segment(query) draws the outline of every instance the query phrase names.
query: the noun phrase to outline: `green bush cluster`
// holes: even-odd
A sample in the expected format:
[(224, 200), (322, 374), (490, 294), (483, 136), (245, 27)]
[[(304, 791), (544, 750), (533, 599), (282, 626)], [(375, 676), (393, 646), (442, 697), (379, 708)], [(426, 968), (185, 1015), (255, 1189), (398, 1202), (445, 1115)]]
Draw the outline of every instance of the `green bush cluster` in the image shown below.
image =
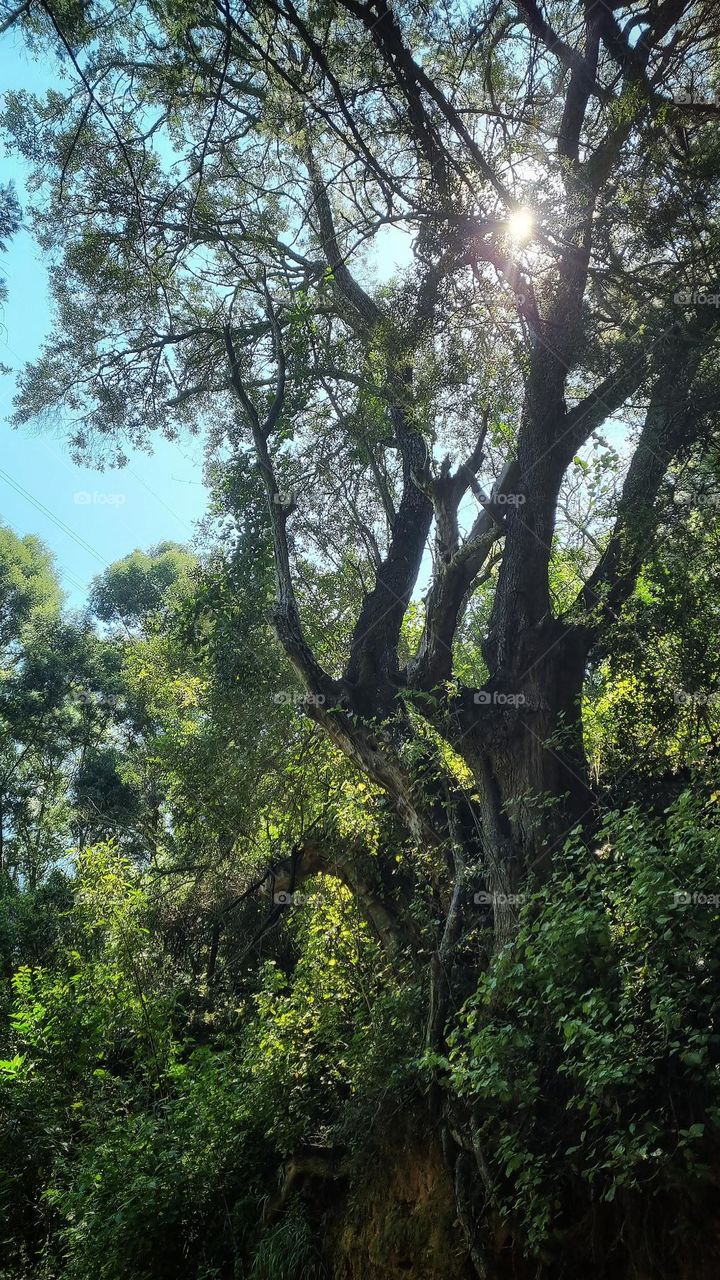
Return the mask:
[(472, 1106), (477, 1137), (488, 1162), (496, 1207), (506, 1219), (520, 1227), (531, 1250), (541, 1251), (594, 1207), (648, 1188), (659, 1206), (671, 1192), (678, 1232), (682, 1230), (683, 1212), (701, 1192), (717, 1140), (720, 1117), (720, 904), (720, 794), (702, 785), (685, 793), (658, 819), (634, 809), (608, 815), (596, 844), (589, 848), (575, 832), (549, 880), (524, 903), (518, 938), (498, 954), (455, 1022), (444, 1068), (457, 1092)]
[(147, 928), (154, 909), (140, 873), (110, 844), (87, 850), (77, 863), (60, 944), (51, 931), (42, 964), (20, 964), (6, 981), (3, 996), (6, 1050), (0, 1066), (0, 1237), (7, 1280), (94, 1280), (234, 1277), (250, 1280), (313, 1280), (322, 1273), (319, 1245), (300, 1198), (291, 1196), (279, 1217), (263, 1222), (265, 1208), (278, 1192), (284, 1161), (306, 1142), (330, 1146), (340, 1133), (346, 1148), (359, 1141), (366, 1108), (377, 1108), (393, 1085), (392, 1064), (408, 1054), (407, 991), (389, 985), (383, 963), (348, 894), (335, 882), (320, 884), (284, 926), (296, 953), (288, 971), (271, 959), (253, 973), (251, 990), (231, 1000), (225, 995), (201, 1018), (189, 1016), (165, 954), (162, 934)]

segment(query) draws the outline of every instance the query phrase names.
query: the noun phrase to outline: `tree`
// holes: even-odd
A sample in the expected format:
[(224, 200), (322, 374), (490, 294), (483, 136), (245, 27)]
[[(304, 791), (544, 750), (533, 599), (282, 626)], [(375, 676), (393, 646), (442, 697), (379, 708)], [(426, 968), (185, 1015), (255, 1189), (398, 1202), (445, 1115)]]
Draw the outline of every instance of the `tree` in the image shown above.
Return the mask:
[[(46, 628), (58, 626), (62, 597), (50, 552), (35, 536), (19, 537), (3, 525), (0, 529), (0, 649), (2, 668), (0, 695), (0, 872), (16, 872), (21, 864), (26, 872), (47, 862), (48, 843), (53, 844), (56, 838), (43, 821), (34, 821), (47, 805), (54, 810), (58, 800), (55, 785), (42, 786), (38, 774), (47, 782), (50, 771), (38, 771), (37, 762), (47, 744), (47, 730), (55, 718), (56, 702), (50, 689), (42, 689), (43, 681), (34, 679), (37, 671), (34, 661), (43, 645)], [(28, 836), (32, 827), (36, 840)], [(29, 852), (34, 844), (35, 857)]]
[[(84, 455), (188, 427), (205, 429), (211, 459), (253, 457), (264, 487), (277, 584), (274, 630), (307, 695), (303, 709), (337, 749), (386, 794), (418, 848), (429, 851), (442, 910), (434, 921), (429, 1042), (440, 1052), (451, 1000), (481, 960), (458, 949), (481, 890), (490, 904), (496, 950), (516, 934), (516, 898), (548, 874), (569, 830), (598, 820), (583, 747), (582, 697), (588, 671), (632, 596), (657, 530), (670, 466), (708, 445), (718, 422), (717, 162), (713, 5), (696, 0), (620, 5), (521, 3), (512, 15), (489, 3), (470, 11), (345, 0), (340, 5), (171, 3), (97, 11), (85, 35), (64, 34), (60, 18), (48, 19), (68, 56), (70, 89), (41, 103), (16, 94), (5, 123), (35, 167), (45, 196), (35, 213), (40, 240), (52, 254), (58, 324), (42, 356), (22, 377), (19, 421), (63, 407), (74, 419), (72, 445)], [(461, 1216), (481, 1275), (478, 1229), (467, 1205), (483, 1195), (483, 1156), (467, 1163), (469, 1113), (445, 1088), (442, 1107)], [(602, 430), (624, 424), (623, 448), (606, 454), (618, 495), (577, 532), (573, 522), (574, 467), (585, 470)], [(385, 906), (398, 946), (408, 946), (402, 903), (388, 893)], [(355, 890), (368, 901), (377, 893), (355, 866)], [(407, 263), (392, 275), (383, 263), (393, 245)], [(482, 631), (472, 664), (467, 662), (469, 625)], [(234, 513), (242, 528), (246, 494), (239, 492)]]
[(111, 834), (120, 817), (129, 822), (135, 800), (117, 773), (117, 743), (113, 741), (128, 693), (122, 670), (122, 649), (114, 638), (99, 638), (86, 620), (63, 614), (60, 588), (50, 552), (35, 536), (20, 538), (7, 528), (0, 528), (0, 662), (0, 868), (14, 886), (35, 889), (73, 846)]
[(164, 542), (146, 552), (137, 549), (112, 565), (93, 582), (90, 593), (90, 608), (97, 617), (106, 622), (120, 622), (127, 626), (138, 625), (152, 612), (159, 609), (165, 601), (169, 591), (186, 577), (196, 565), (195, 557), (178, 543)]
[(44, 618), (55, 619), (59, 611), (62, 595), (55, 573), (51, 552), (36, 537), (29, 535), (21, 538), (5, 526), (0, 526), (0, 596), (2, 600), (2, 612), (0, 616), (0, 644), (3, 650), (3, 665), (6, 669), (16, 652), (16, 643)]
[[(20, 207), (14, 187), (9, 184), (0, 185), (0, 251), (5, 252), (8, 240), (18, 232), (20, 224)], [(0, 301), (4, 301), (6, 296), (6, 286), (4, 280), (0, 280)]]

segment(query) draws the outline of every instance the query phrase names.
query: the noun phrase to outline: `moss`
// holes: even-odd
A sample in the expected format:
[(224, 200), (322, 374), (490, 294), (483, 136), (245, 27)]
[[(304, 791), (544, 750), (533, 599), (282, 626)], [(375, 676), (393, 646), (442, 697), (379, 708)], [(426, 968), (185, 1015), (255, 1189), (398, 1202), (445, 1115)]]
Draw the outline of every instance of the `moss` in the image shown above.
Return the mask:
[(389, 1146), (374, 1169), (360, 1183), (353, 1186), (350, 1194), (329, 1225), (328, 1236), (333, 1280), (443, 1280), (459, 1280), (467, 1275), (466, 1251), (456, 1220), (452, 1189), (440, 1151), (434, 1143), (427, 1146), (414, 1142)]

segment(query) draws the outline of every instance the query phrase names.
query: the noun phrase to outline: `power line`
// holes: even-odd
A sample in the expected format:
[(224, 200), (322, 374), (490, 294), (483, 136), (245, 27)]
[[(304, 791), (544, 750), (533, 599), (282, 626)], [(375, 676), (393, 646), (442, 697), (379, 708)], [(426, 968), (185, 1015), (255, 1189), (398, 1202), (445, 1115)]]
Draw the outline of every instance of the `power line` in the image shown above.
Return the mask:
[(176, 513), (161, 496), (154, 491), (132, 468), (128, 467), (128, 472), (137, 482), (141, 484), (150, 495), (154, 497), (156, 501), (162, 505), (169, 514), (190, 533), (194, 534), (195, 530), (190, 524)]
[(48, 508), (5, 471), (0, 467), (0, 477), (13, 489), (39, 511), (69, 537), (88, 554), (92, 556), (104, 567), (109, 567), (108, 562), (87, 542)]

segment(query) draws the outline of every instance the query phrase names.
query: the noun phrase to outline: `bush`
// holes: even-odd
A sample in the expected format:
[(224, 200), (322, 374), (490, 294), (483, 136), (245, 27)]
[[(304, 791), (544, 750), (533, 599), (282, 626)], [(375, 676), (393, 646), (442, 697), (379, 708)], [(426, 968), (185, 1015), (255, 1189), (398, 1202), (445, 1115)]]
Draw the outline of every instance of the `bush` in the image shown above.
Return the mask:
[(684, 793), (659, 821), (633, 810), (608, 816), (597, 847), (585, 848), (576, 832), (551, 879), (524, 906), (518, 938), (497, 956), (457, 1019), (446, 1065), (455, 1088), (473, 1108), (478, 1136), (493, 1177), (497, 1209), (522, 1229), (531, 1251), (539, 1251), (584, 1215), (577, 1190), (586, 1188), (585, 1212), (649, 1186), (659, 1206), (665, 1193), (672, 1193), (674, 1231), (680, 1236), (688, 1225), (717, 1141), (720, 1112), (720, 985), (720, 835), (718, 793), (702, 789)]

